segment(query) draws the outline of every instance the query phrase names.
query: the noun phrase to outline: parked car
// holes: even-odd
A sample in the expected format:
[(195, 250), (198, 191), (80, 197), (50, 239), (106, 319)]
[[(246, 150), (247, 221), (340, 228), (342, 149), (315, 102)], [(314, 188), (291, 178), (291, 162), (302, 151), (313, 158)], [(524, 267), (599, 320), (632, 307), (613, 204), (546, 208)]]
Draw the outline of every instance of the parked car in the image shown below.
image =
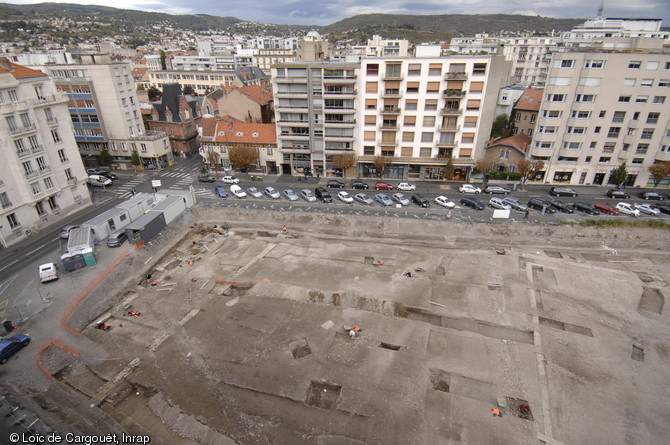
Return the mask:
[(565, 213), (574, 213), (574, 210), (572, 206), (562, 201), (554, 200), (549, 202), (549, 204), (557, 210), (557, 211)]
[(392, 195), (392, 199), (403, 206), (409, 205), (411, 201), (407, 198), (401, 193), (396, 193)]
[(82, 227), (79, 225), (68, 225), (64, 227), (63, 227), (60, 233), (60, 238), (64, 239), (68, 239), (70, 234), (70, 231), (76, 228)]
[(351, 184), (351, 188), (354, 189), (362, 189), (366, 190), (370, 187), (369, 186), (367, 183), (360, 181), (353, 181)]
[(493, 208), (497, 209), (510, 210), (511, 206), (508, 204), (504, 203), (502, 199), (493, 197), (494, 198), (490, 198), (489, 203), (489, 205)]
[(507, 197), (502, 200), (504, 204), (510, 205), (511, 208), (518, 211), (526, 211), (528, 208), (528, 206), (517, 199), (512, 197)]
[(299, 199), (298, 197), (292, 189), (287, 189), (283, 191), (283, 193), (284, 197), (290, 201), (295, 201)]
[(410, 184), (406, 182), (402, 182), (397, 186), (397, 190), (404, 191), (414, 191), (416, 190), (416, 186), (412, 184)]
[(21, 349), (29, 344), (31, 339), (27, 335), (21, 334), (17, 334), (12, 337), (6, 338), (0, 341), (0, 364), (3, 364), (7, 362), (9, 358)]
[(325, 203), (329, 203), (333, 201), (332, 195), (330, 193), (327, 189), (321, 187), (317, 187), (314, 191), (315, 196), (320, 200)]
[(641, 212), (647, 215), (656, 216), (658, 215), (662, 212), (654, 207), (648, 204), (635, 204), (635, 208)]
[(300, 196), (305, 200), (308, 202), (316, 202), (316, 197), (312, 191), (308, 189), (302, 189), (300, 192)]
[(615, 207), (619, 210), (620, 213), (625, 214), (630, 216), (639, 217), (641, 212), (637, 209), (631, 204), (623, 202), (618, 202)]
[(386, 182), (382, 181), (379, 181), (375, 183), (375, 190), (392, 190), (393, 188), (394, 187), (390, 184)]
[(327, 183), (327, 187), (330, 188), (345, 188), (345, 184), (342, 182), (338, 180), (329, 180)]
[(446, 208), (451, 208), (455, 207), (455, 203), (447, 198), (447, 197), (442, 195), (435, 198), (435, 202), (439, 205)]
[(594, 207), (602, 213), (605, 214), (615, 215), (619, 215), (620, 211), (609, 203), (596, 203), (595, 202)]
[(480, 188), (470, 184), (461, 184), (459, 187), (459, 192), (462, 193), (478, 194), (482, 192)]
[(117, 180), (118, 178), (118, 176), (117, 175), (106, 170), (101, 170), (99, 174), (111, 180)]
[(279, 192), (273, 187), (269, 186), (267, 187), (266, 187), (264, 191), (265, 195), (272, 199), (280, 199), (280, 195)]
[(252, 197), (255, 198), (262, 198), (263, 195), (262, 194), (256, 187), (251, 187), (247, 189), (247, 194)]
[(429, 200), (419, 194), (415, 194), (411, 196), (411, 201), (423, 208), (426, 208), (430, 206)]
[(47, 263), (38, 266), (39, 277), (41, 282), (47, 282), (55, 280), (58, 280), (57, 266), (53, 263)]
[(224, 187), (220, 185), (216, 185), (218, 186), (215, 186), (215, 193), (221, 198), (226, 198), (228, 197), (228, 193), (224, 188)]
[(664, 196), (656, 192), (641, 192), (639, 196), (644, 199), (647, 200), (663, 200)]
[(630, 195), (627, 193), (621, 190), (617, 189), (612, 189), (607, 191), (607, 197), (611, 198), (620, 199), (629, 199)]
[(122, 230), (113, 233), (108, 236), (107, 243), (106, 243), (108, 247), (118, 247), (122, 245), (127, 239), (126, 231)]
[(225, 176), (222, 178), (222, 182), (226, 184), (237, 184), (241, 181), (239, 179), (233, 176)]
[(102, 175), (103, 170), (102, 169), (94, 168), (87, 168), (86, 171), (88, 175)]
[(338, 199), (345, 203), (352, 203), (354, 202), (354, 198), (345, 191), (339, 191), (337, 195)]
[(666, 205), (657, 205), (656, 207), (661, 213), (666, 214), (670, 214), (670, 206)]
[(581, 202), (575, 202), (573, 205), (575, 211), (577, 211), (592, 215), (599, 215), (600, 213), (598, 210), (593, 207), (593, 205)]
[(556, 213), (556, 209), (552, 206), (548, 202), (538, 198), (533, 198), (528, 201), (528, 207), (546, 213)]
[(393, 205), (393, 201), (384, 193), (380, 193), (375, 195), (375, 200), (381, 204), (385, 206), (389, 206)]
[(373, 204), (374, 200), (362, 193), (359, 193), (354, 196), (354, 200), (362, 204), (369, 205)]
[(239, 199), (246, 198), (247, 194), (246, 193), (239, 185), (235, 184), (234, 184), (230, 186), (230, 193)]
[(486, 187), (485, 186), (484, 192), (490, 194), (502, 194), (506, 195), (510, 193), (512, 191), (511, 190), (505, 187), (496, 185), (490, 185)]
[(577, 197), (578, 193), (575, 191), (569, 188), (565, 187), (551, 187), (550, 191), (549, 192), (550, 195), (559, 197), (562, 196)]
[(112, 185), (112, 180), (105, 177), (106, 176), (99, 175), (93, 174), (95, 175), (89, 175), (87, 180), (88, 184), (95, 187), (110, 186)]
[(471, 197), (466, 197), (461, 199), (461, 204), (467, 207), (469, 207), (478, 210), (483, 210), (485, 209), (485, 205), (475, 198)]
[(204, 182), (208, 183), (215, 182), (216, 180), (214, 176), (208, 173), (206, 174), (200, 174), (198, 177), (198, 181), (200, 182)]

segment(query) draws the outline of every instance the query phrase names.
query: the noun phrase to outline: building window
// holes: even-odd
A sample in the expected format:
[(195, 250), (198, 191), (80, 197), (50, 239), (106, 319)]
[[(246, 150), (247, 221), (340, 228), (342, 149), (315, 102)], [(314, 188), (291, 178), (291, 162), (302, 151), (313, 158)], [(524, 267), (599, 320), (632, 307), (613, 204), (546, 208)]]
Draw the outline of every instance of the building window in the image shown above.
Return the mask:
[(631, 98), (631, 96), (629, 95), (621, 95), (620, 97), (619, 95), (618, 102), (621, 103), (629, 103)]
[(590, 112), (588, 111), (572, 111), (572, 118), (584, 119), (588, 119), (590, 116)]
[(543, 113), (543, 117), (548, 118), (560, 118), (562, 113), (561, 111), (557, 110), (544, 110)]
[(52, 128), (51, 133), (53, 140), (53, 142), (57, 143), (62, 142), (62, 140), (57, 129), (53, 129)]
[(421, 142), (426, 142), (430, 143), (433, 142), (434, 133), (432, 132), (422, 132), (421, 135)]
[(642, 164), (644, 162), (644, 158), (633, 158), (632, 163), (633, 164)]
[(585, 159), (586, 164), (587, 163), (591, 162), (592, 158), (591, 156), (587, 156)]
[(611, 142), (607, 142), (606, 144), (605, 142), (603, 149), (603, 153), (614, 153), (615, 143)]
[(485, 63), (474, 63), (473, 68), (473, 74), (478, 75), (482, 75), (486, 74), (487, 64)]
[(600, 134), (601, 128), (600, 126), (596, 126), (594, 129), (594, 133), (598, 134), (599, 132)]
[(431, 127), (435, 126), (435, 122), (436, 120), (435, 116), (424, 116), (423, 121), (423, 126), (426, 127)]
[(560, 60), (560, 68), (573, 68), (575, 63), (575, 60), (570, 59)]
[(375, 153), (375, 147), (373, 146), (364, 146), (364, 152), (363, 154), (367, 156), (373, 156)]
[(604, 68), (605, 64), (605, 60), (585, 60), (584, 68), (588, 68), (597, 69)]
[(648, 115), (646, 122), (648, 124), (654, 124), (658, 123), (658, 120), (660, 116), (660, 113), (656, 112), (649, 112)]
[(43, 180), (45, 187), (45, 189), (48, 190), (53, 188), (54, 187), (53, 180), (52, 181), (51, 177), (47, 177)]
[(403, 132), (402, 141), (405, 142), (413, 142), (414, 140), (414, 132)]
[(379, 64), (368, 64), (367, 67), (367, 75), (375, 75), (375, 76), (379, 74)]
[(611, 159), (611, 157), (600, 157), (598, 162), (601, 163), (609, 163)]
[(620, 134), (621, 127), (610, 127), (608, 133), (607, 137), (610, 138), (618, 138)]
[(635, 102), (638, 103), (647, 103), (648, 99), (648, 96), (637, 96)]
[(628, 67), (628, 68), (633, 69), (639, 69), (641, 66), (641, 61), (630, 61)]
[(663, 79), (665, 80), (659, 80), (658, 85), (660, 87), (670, 87), (670, 80), (667, 80)]
[(72, 177), (71, 169), (70, 168), (66, 168), (64, 171), (66, 178), (69, 181), (73, 180), (73, 175)]
[(654, 104), (663, 104), (665, 101), (666, 96), (654, 96), (653, 101)]
[(563, 144), (563, 148), (566, 149), (574, 150), (582, 148), (581, 147), (581, 143), (579, 142), (564, 142)]
[(17, 218), (15, 213), (14, 213), (7, 215), (7, 217), (6, 217), (9, 224), (10, 228), (14, 229), (20, 226), (20, 224)]
[(12, 206), (12, 204), (6, 192), (2, 192), (1, 194), (0, 192), (0, 204), (2, 207), (4, 209)]
[(654, 131), (654, 129), (652, 128), (644, 128), (640, 137), (642, 139), (652, 139)]
[(42, 201), (40, 201), (35, 204), (35, 206), (38, 216), (40, 216), (41, 217), (46, 215), (47, 213), (45, 209), (44, 205)]
[(34, 195), (35, 195), (41, 192), (41, 189), (38, 182), (32, 182), (34, 183), (30, 183), (31, 190), (33, 194)]
[(645, 87), (651, 87), (653, 84), (653, 80), (655, 79), (642, 79), (640, 85), (640, 86)]
[(641, 143), (637, 145), (636, 152), (634, 153), (639, 154), (646, 154), (648, 150), (649, 144), (643, 143)]
[(595, 101), (596, 95), (590, 94), (577, 94), (575, 98), (575, 102), (583, 102), (590, 103)]
[(429, 157), (431, 156), (432, 148), (430, 147), (421, 147), (420, 150), (420, 157)]
[(417, 110), (417, 100), (407, 100), (405, 103), (405, 109), (409, 111)]
[(565, 100), (565, 94), (550, 94), (549, 97), (549, 101), (552, 102), (564, 102)]
[(501, 149), (500, 152), (500, 158), (503, 159), (509, 159), (509, 157), (510, 151), (505, 149)]

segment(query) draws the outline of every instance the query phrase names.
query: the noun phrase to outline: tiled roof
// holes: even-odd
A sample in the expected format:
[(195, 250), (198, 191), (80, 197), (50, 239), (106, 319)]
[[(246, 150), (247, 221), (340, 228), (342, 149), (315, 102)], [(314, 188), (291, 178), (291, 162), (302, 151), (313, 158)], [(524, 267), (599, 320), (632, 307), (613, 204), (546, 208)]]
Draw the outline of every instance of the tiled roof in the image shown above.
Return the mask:
[(40, 77), (44, 77), (48, 76), (45, 73), (20, 65), (14, 63), (5, 58), (0, 58), (0, 74), (11, 74), (14, 78), (19, 79), (33, 78)]
[(513, 147), (519, 150), (520, 152), (525, 153), (527, 147), (528, 147), (532, 140), (530, 137), (522, 133), (516, 135), (504, 138), (500, 138), (493, 141), (488, 144), (487, 148), (500, 145), (505, 145)]
[(524, 91), (515, 104), (514, 108), (518, 110), (533, 111), (539, 111), (543, 93), (544, 89), (539, 89), (529, 88)]
[[(227, 122), (220, 120), (216, 128), (215, 141), (224, 143), (227, 142), (250, 143), (265, 144), (276, 144), (276, 128), (275, 124), (246, 123), (234, 119)], [(203, 127), (203, 135), (206, 134)]]
[(239, 88), (240, 92), (241, 92), (260, 105), (265, 105), (274, 99), (273, 98), (272, 94), (265, 89), (258, 85), (250, 85)]

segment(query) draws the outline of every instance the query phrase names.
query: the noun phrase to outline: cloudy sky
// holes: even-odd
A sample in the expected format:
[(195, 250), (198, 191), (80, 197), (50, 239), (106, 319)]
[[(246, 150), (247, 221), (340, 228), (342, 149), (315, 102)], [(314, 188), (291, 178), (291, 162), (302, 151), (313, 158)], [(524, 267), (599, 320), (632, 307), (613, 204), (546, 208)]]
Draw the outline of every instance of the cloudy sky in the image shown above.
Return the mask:
[[(176, 14), (207, 14), (221, 16), (231, 16), (244, 20), (281, 24), (324, 25), (333, 23), (341, 19), (364, 13), (384, 13), (426, 15), (441, 14), (476, 14), (499, 13), (522, 14), (561, 18), (595, 18), (601, 0), (546, 0), (535, 2), (524, 0), (383, 0), (330, 0), (326, 1), (312, 0), (254, 0), (250, 1), (236, 0), (213, 1), (209, 0), (62, 0), (63, 3), (93, 4), (126, 9), (135, 9)], [(604, 17), (661, 18), (665, 26), (670, 26), (670, 0), (605, 0)], [(24, 4), (38, 3), (51, 0), (3, 0), (7, 3)]]

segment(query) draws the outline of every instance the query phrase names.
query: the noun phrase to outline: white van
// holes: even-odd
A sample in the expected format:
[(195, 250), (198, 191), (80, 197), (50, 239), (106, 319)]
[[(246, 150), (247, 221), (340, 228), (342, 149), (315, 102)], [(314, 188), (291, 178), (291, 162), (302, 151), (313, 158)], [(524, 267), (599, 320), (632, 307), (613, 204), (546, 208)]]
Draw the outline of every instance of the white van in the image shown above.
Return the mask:
[(244, 198), (248, 195), (244, 192), (240, 186), (236, 185), (231, 185), (230, 188), (230, 192), (236, 197), (242, 199), (240, 198)]
[(53, 263), (47, 263), (39, 266), (38, 271), (39, 269), (39, 276), (42, 283), (58, 279), (58, 275), (56, 265)]
[(88, 181), (86, 182), (92, 186), (99, 186), (99, 187), (112, 185), (112, 180), (101, 175), (97, 175), (93, 174), (88, 176)]

